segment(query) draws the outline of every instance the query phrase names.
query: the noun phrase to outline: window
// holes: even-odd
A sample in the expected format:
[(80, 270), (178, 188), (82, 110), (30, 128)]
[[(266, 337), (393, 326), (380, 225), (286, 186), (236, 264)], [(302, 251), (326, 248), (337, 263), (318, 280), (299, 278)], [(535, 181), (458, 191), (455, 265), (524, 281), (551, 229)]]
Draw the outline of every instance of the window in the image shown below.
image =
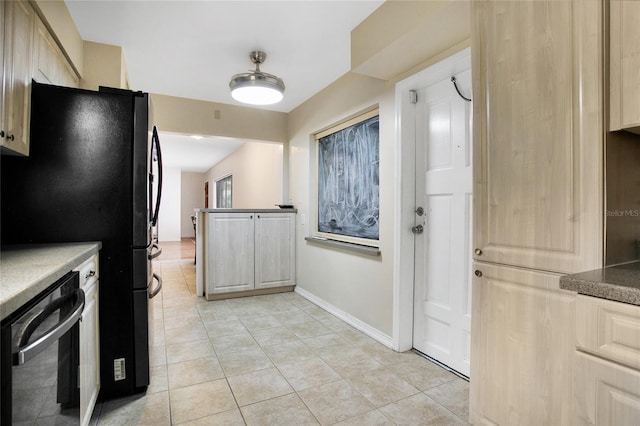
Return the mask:
[(379, 247), (379, 111), (375, 109), (326, 130), (315, 135), (317, 150), (317, 218), (316, 235), (319, 237), (376, 247)]
[(216, 181), (216, 208), (232, 208), (232, 176), (230, 175)]

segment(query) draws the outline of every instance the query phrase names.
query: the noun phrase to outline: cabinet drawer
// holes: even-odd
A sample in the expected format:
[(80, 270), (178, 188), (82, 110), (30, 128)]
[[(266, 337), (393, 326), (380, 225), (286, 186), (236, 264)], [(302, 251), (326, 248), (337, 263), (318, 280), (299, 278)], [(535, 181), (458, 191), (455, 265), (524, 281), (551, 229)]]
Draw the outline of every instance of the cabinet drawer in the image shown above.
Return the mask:
[(621, 303), (582, 295), (578, 295), (576, 301), (576, 346), (580, 349), (597, 355), (635, 368), (640, 370), (640, 306)]
[(88, 259), (82, 264), (78, 267), (73, 270), (79, 271), (80, 279), (80, 287), (85, 289), (85, 287), (93, 284), (98, 278), (98, 258), (96, 254)]

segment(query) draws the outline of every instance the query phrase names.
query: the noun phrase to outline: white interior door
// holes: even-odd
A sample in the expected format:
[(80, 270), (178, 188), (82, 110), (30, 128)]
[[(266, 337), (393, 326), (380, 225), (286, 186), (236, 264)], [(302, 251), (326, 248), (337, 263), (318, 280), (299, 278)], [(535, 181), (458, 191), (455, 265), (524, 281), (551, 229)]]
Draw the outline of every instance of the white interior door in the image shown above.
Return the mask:
[[(471, 298), (471, 248), (472, 176), (471, 128), (471, 103), (461, 98), (449, 78), (417, 91), (416, 118), (416, 207), (422, 207), (425, 213), (416, 212), (415, 223), (423, 226), (423, 232), (415, 235), (415, 267), (413, 344), (415, 348), (464, 375), (469, 376), (470, 362)], [(471, 74), (469, 69), (455, 75), (459, 89), (469, 98), (471, 93)]]

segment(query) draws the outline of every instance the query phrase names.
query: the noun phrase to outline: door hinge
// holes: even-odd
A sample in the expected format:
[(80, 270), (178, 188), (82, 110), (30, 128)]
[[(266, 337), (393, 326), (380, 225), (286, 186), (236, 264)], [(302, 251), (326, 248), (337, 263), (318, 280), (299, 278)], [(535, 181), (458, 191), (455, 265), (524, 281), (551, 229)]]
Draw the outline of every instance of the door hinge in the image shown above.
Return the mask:
[(417, 91), (413, 90), (411, 90), (409, 91), (410, 95), (410, 100), (412, 104), (416, 104), (418, 102), (418, 98)]

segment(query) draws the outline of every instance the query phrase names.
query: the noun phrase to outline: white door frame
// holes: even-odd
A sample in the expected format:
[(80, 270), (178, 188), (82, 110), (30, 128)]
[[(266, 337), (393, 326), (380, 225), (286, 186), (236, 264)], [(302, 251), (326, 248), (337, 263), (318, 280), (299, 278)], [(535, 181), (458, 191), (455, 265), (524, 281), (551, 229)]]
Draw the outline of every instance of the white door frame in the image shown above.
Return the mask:
[(471, 68), (471, 51), (468, 47), (397, 83), (395, 92), (396, 130), (396, 138), (398, 145), (396, 151), (395, 206), (393, 286), (393, 349), (401, 352), (413, 348), (414, 264), (414, 235), (411, 231), (415, 218), (415, 108), (411, 102), (410, 92), (438, 82), (464, 70)]

